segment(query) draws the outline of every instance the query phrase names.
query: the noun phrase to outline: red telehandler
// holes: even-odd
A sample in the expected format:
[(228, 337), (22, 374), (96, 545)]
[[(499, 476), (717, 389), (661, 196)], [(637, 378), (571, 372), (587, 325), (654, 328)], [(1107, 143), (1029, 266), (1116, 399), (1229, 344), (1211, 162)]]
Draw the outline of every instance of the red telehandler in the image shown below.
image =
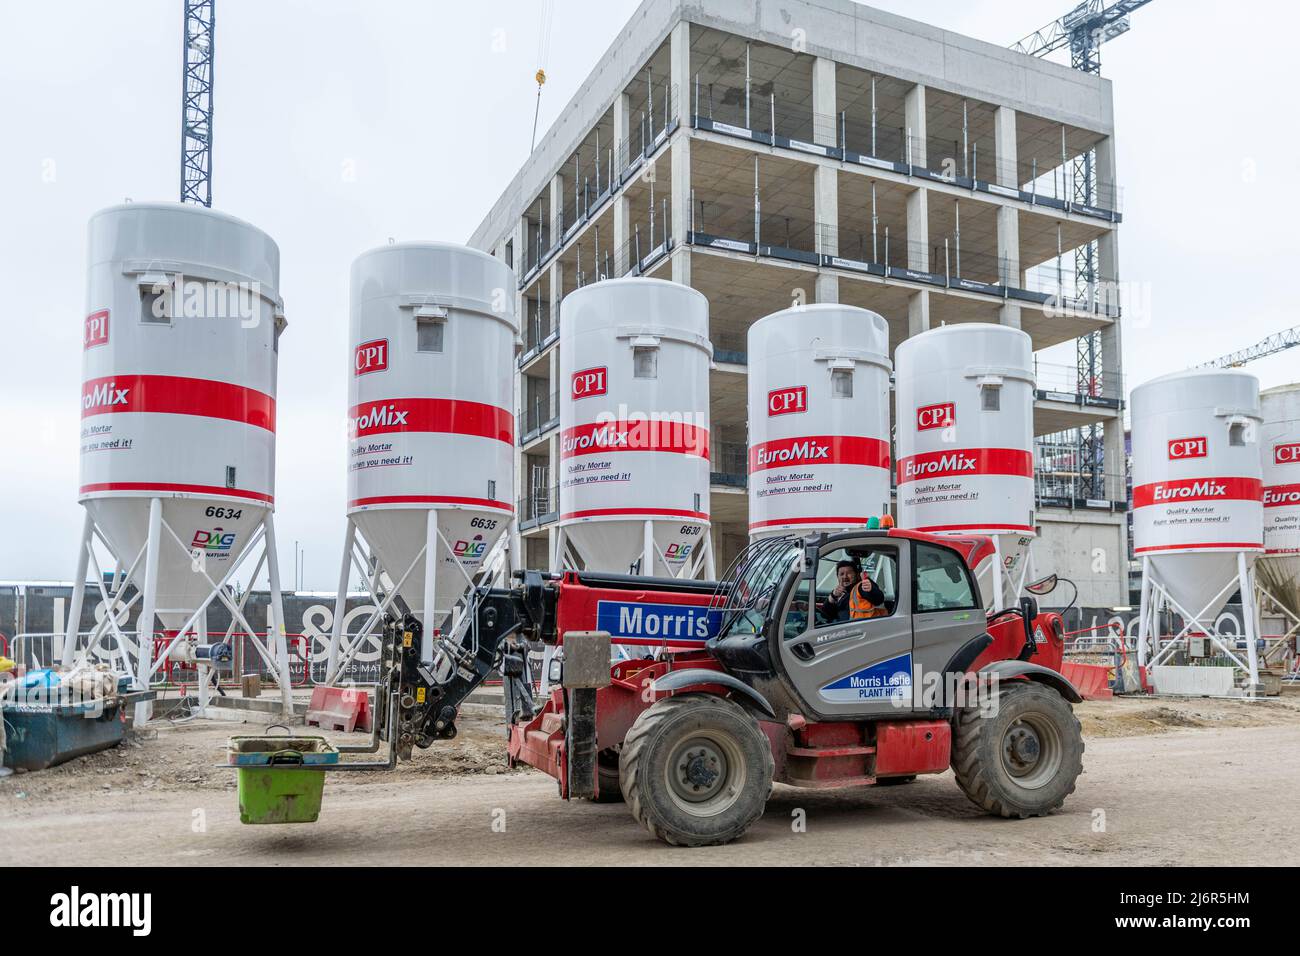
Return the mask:
[[(457, 706), (495, 670), (504, 679), (509, 761), (528, 764), (556, 778), (562, 798), (625, 800), (634, 818), (669, 845), (724, 844), (741, 836), (761, 815), (774, 782), (813, 788), (898, 784), (952, 767), (959, 787), (989, 813), (1018, 818), (1043, 815), (1063, 805), (1082, 769), (1083, 742), (1071, 706), (1081, 697), (1059, 670), (1063, 648), (1063, 621), (1026, 596), (1016, 608), (985, 614), (973, 570), (994, 553), (991, 540), (983, 536), (949, 537), (897, 529), (863, 531), (759, 540), (743, 551), (721, 583), (584, 572), (517, 572), (514, 586), (470, 591), (456, 633), (434, 637), (434, 663), (421, 662), (422, 625), (409, 614), (384, 626), (384, 671), (376, 702), (376, 739), (389, 742), (389, 765), (456, 733)], [(880, 602), (873, 617), (844, 620), (830, 598), (843, 565), (870, 579)], [(528, 650), (551, 644), (547, 693), (539, 706), (533, 697)], [(611, 643), (645, 654), (611, 663)]]

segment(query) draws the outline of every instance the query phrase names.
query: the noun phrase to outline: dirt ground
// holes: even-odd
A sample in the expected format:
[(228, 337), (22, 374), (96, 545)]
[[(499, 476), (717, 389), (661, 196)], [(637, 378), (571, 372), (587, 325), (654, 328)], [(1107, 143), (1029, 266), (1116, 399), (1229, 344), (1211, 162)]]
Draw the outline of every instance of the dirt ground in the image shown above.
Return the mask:
[(156, 720), (122, 746), (48, 770), (0, 779), (0, 864), (212, 863), (258, 865), (354, 863), (749, 864), (1147, 864), (1300, 864), (1300, 825), (1290, 810), (1300, 789), (1300, 694), (1277, 699), (1255, 702), (1201, 699), (1120, 699), (1077, 706), (1087, 744), (1084, 775), (1062, 812), (1034, 821), (1004, 821), (987, 817), (963, 796), (947, 772), (901, 787), (815, 792), (777, 786), (764, 818), (743, 840), (728, 847), (680, 851), (662, 846), (634, 823), (623, 806), (559, 801), (554, 780), (530, 769), (508, 770), (504, 764), (504, 734), (499, 718), (463, 715), (457, 740), (422, 751), (392, 773), (339, 774), (328, 778), (321, 820), (312, 826), (252, 827), (239, 825), (233, 772), (220, 766), (228, 735), (261, 733), (265, 722)]

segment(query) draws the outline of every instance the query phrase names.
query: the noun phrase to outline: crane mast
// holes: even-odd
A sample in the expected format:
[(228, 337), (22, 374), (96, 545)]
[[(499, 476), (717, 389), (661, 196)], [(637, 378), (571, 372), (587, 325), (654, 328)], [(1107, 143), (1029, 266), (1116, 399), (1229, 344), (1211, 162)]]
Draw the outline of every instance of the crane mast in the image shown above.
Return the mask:
[[(1069, 47), (1071, 68), (1091, 74), (1100, 74), (1100, 46), (1129, 30), (1129, 15), (1152, 0), (1122, 0), (1106, 5), (1103, 0), (1085, 0), (1069, 12), (1014, 44), (1012, 50), (1036, 57), (1045, 57), (1057, 50)], [(1106, 498), (1104, 486), (1104, 441), (1102, 427), (1095, 423), (1079, 429), (1077, 440), (1079, 465), (1086, 497)], [(1100, 394), (1103, 368), (1101, 332), (1095, 331), (1078, 338), (1076, 349), (1077, 385), (1080, 394), (1092, 396)], [(1075, 298), (1090, 303), (1095, 299), (1099, 279), (1097, 245), (1095, 240), (1075, 249)], [(1095, 205), (1097, 190), (1095, 149), (1087, 149), (1073, 159), (1073, 201), (1088, 206)]]
[(212, 200), (212, 174), (211, 167), (213, 119), (213, 72), (215, 0), (185, 0), (184, 7), (180, 195), (180, 200), (210, 207)]

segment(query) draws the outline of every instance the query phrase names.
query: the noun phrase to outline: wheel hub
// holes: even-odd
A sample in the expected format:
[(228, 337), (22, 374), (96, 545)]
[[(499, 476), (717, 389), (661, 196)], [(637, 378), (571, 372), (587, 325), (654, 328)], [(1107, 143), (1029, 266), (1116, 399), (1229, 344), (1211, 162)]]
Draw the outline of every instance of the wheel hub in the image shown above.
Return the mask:
[(674, 791), (682, 799), (693, 803), (706, 801), (714, 797), (728, 776), (728, 763), (724, 753), (709, 742), (697, 739), (688, 742), (674, 754), (670, 776)]
[(1004, 752), (1007, 762), (1007, 768), (1014, 775), (1018, 776), (1028, 773), (1034, 769), (1042, 753), (1040, 740), (1032, 728), (1023, 724), (1016, 724), (1009, 729), (1004, 740)]

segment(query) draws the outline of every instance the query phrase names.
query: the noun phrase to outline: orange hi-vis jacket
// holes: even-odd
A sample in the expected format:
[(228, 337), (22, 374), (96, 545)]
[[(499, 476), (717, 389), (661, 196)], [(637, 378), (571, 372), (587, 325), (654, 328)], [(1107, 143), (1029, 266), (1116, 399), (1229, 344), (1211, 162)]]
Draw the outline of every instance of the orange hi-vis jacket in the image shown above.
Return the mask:
[(855, 584), (850, 593), (850, 620), (867, 619), (887, 615), (887, 609), (883, 606), (874, 605), (867, 596), (862, 593), (862, 589), (859, 584)]

